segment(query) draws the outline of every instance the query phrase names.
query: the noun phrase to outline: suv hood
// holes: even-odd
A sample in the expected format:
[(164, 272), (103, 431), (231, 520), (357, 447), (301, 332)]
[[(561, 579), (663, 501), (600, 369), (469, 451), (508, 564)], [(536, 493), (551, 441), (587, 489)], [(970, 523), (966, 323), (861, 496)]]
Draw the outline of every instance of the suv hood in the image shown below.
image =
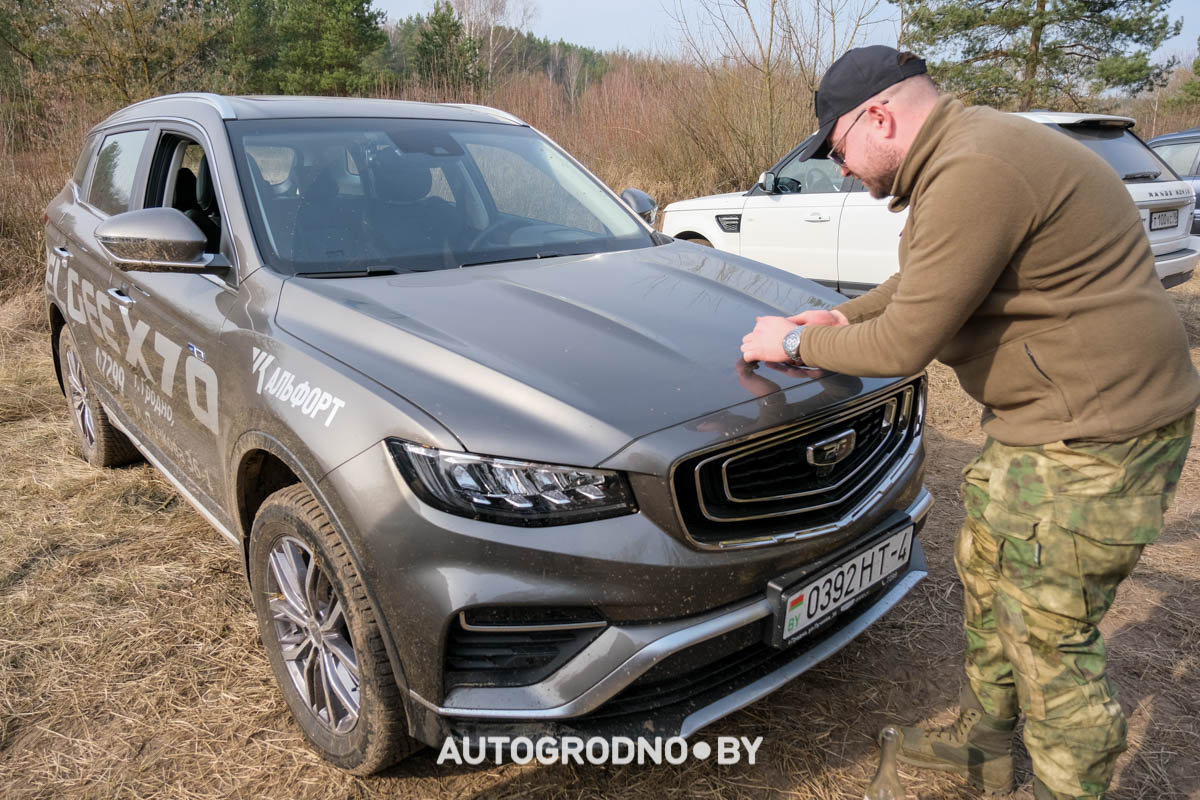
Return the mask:
[(722, 210), (726, 209), (739, 210), (743, 207), (745, 202), (746, 192), (736, 192), (699, 197), (677, 201), (669, 204), (665, 207), (664, 212), (709, 210)]
[(404, 275), (337, 279), (290, 278), (284, 285), (276, 318), (280, 327), (436, 416), (472, 452), (578, 465), (595, 465), (641, 435), (811, 380), (759, 366), (757, 373), (771, 382), (739, 380), (740, 343), (758, 315), (790, 314), (843, 301), (839, 295), (792, 274), (718, 251), (702, 253), (687, 245), (665, 245), (638, 250)]

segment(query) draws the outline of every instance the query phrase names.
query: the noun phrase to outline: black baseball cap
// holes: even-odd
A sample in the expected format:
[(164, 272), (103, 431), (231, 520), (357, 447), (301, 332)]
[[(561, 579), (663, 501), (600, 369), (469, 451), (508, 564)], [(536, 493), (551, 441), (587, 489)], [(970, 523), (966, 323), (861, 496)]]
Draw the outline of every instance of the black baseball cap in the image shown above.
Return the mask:
[(814, 107), (819, 123), (818, 132), (799, 155), (799, 160), (804, 161), (810, 158), (827, 156), (830, 148), (829, 136), (839, 118), (887, 88), (910, 77), (927, 72), (925, 61), (907, 54), (903, 59), (900, 51), (884, 45), (873, 45), (849, 50), (833, 63), (822, 78), (819, 88), (814, 94)]

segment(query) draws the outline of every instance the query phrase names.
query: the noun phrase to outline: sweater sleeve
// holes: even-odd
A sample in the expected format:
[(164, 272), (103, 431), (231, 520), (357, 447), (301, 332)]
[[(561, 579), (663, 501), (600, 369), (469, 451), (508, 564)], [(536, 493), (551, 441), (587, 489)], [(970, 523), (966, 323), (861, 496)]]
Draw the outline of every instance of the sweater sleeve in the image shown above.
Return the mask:
[(862, 322), (876, 317), (883, 312), (892, 299), (899, 280), (899, 272), (891, 276), (888, 280), (862, 295), (836, 307), (851, 323)]
[[(980, 305), (1035, 225), (1036, 197), (1022, 176), (1001, 160), (974, 152), (951, 155), (935, 165), (920, 196), (913, 199), (907, 249), (898, 277), (880, 286), (892, 295), (879, 315), (844, 327), (812, 326), (805, 330), (799, 353), (805, 364), (839, 372), (870, 377), (904, 376), (918, 372), (932, 361)], [(871, 292), (863, 298), (863, 309), (851, 308), (859, 318), (879, 300)]]

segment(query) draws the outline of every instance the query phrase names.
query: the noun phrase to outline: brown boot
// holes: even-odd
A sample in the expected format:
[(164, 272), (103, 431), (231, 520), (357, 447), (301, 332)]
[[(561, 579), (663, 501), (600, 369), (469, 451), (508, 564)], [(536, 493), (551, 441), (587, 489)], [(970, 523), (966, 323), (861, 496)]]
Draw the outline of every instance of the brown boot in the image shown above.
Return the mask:
[(970, 686), (964, 686), (960, 698), (960, 712), (957, 721), (946, 728), (930, 729), (915, 727), (900, 727), (901, 739), (898, 757), (901, 762), (921, 768), (950, 772), (963, 776), (974, 786), (989, 794), (1001, 794), (1013, 791), (1012, 736), (1018, 717), (998, 718), (985, 713)]

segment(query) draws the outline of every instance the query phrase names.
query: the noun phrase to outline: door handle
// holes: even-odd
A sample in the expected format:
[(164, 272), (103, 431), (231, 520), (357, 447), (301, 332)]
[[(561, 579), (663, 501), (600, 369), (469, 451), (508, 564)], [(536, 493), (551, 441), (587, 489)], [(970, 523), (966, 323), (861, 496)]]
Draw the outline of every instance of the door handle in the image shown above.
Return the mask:
[(136, 302), (135, 299), (129, 296), (120, 288), (111, 288), (107, 290), (107, 294), (116, 302), (120, 305), (128, 307)]
[(52, 248), (53, 253), (57, 256), (64, 259), (69, 259), (73, 256), (68, 249), (60, 246), (57, 246)]
[(827, 222), (831, 220), (830, 216), (819, 212), (812, 212), (806, 217), (806, 221), (811, 222)]

